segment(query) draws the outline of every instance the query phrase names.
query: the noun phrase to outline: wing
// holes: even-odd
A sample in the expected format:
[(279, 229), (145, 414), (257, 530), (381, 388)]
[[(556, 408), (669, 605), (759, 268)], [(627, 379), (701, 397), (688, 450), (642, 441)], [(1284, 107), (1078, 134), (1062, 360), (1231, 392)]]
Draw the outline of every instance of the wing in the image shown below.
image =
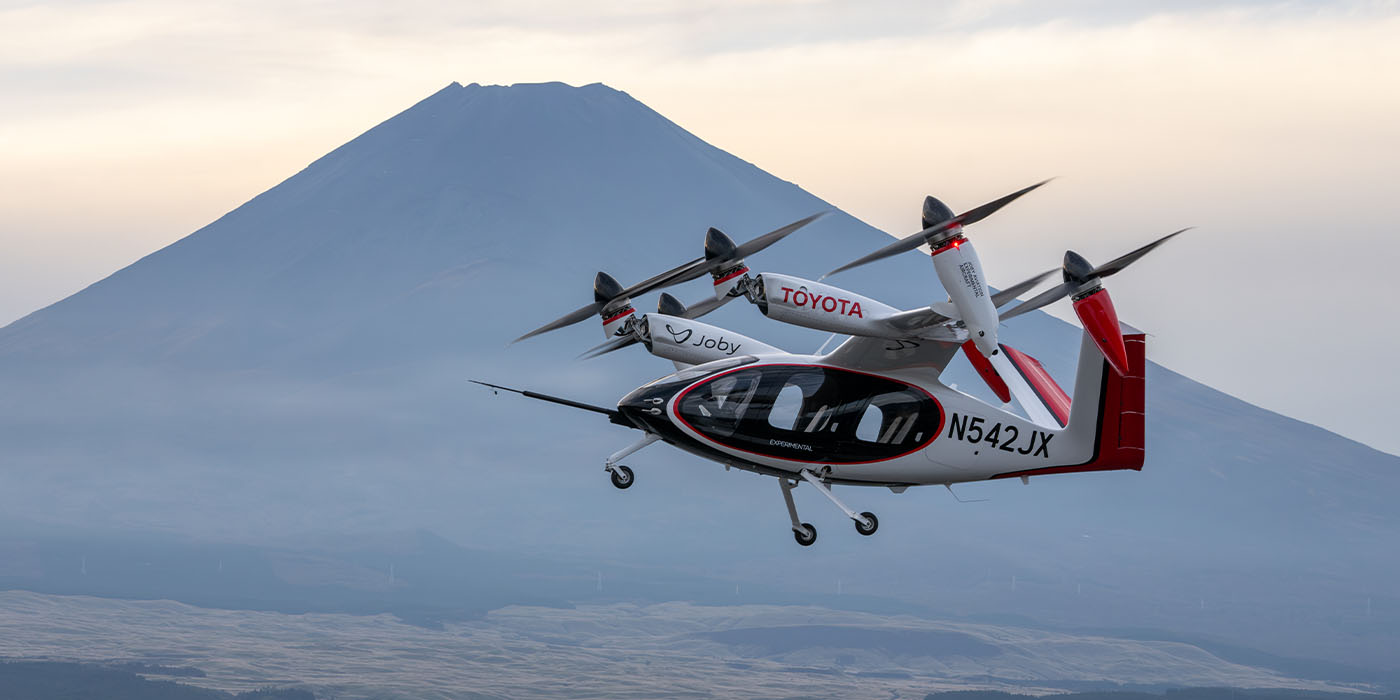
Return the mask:
[(887, 371), (910, 368), (928, 369), (940, 374), (959, 349), (959, 343), (919, 339), (911, 340), (892, 340), (860, 336), (855, 336), (844, 342), (824, 358), (828, 362), (846, 368), (869, 371)]
[(935, 308), (946, 303), (941, 303), (927, 307), (900, 312), (892, 315), (885, 319), (890, 326), (901, 332), (912, 333), (918, 330), (948, 322), (955, 317), (941, 312)]
[[(955, 306), (949, 302), (937, 302), (927, 307), (899, 312), (885, 319), (898, 332), (913, 333), (922, 329), (960, 319)], [(999, 308), (1027, 291), (1058, 270), (1052, 269), (1041, 273), (992, 295), (993, 306)]]

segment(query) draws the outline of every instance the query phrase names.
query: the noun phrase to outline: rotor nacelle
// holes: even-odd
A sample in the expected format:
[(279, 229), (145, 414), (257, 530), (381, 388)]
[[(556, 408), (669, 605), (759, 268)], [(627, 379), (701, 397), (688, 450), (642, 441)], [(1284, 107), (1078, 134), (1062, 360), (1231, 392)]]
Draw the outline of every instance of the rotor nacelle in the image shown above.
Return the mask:
[(1107, 289), (1100, 286), (1082, 296), (1074, 296), (1072, 304), (1075, 312), (1085, 329), (1112, 368), (1121, 376), (1128, 376), (1132, 368), (1129, 364), (1125, 343), (1116, 310)]
[(1067, 296), (1071, 298), (1075, 312), (1087, 333), (1111, 367), (1121, 376), (1128, 376), (1135, 368), (1131, 366), (1115, 307), (1101, 280), (1121, 271), (1167, 241), (1189, 229), (1181, 229), (1136, 249), (1102, 265), (1096, 266), (1074, 251), (1066, 251), (1062, 265), (1063, 283), (1041, 293), (1017, 306), (1000, 317), (1004, 321), (1045, 306)]
[(713, 360), (744, 355), (780, 353), (780, 349), (749, 337), (729, 330), (683, 317), (656, 313), (645, 315), (633, 331), (651, 354), (686, 365), (702, 364)]
[(658, 302), (658, 312), (631, 316), (608, 341), (587, 351), (582, 357), (596, 357), (639, 343), (651, 354), (673, 361), (678, 367), (687, 366), (740, 355), (779, 353), (780, 349), (747, 336), (694, 320), (723, 304), (723, 300), (705, 300), (689, 308), (672, 295), (662, 293)]
[(593, 294), (595, 302), (601, 305), (599, 315), (602, 320), (604, 338), (610, 338), (623, 335), (626, 324), (634, 318), (635, 310), (622, 285), (614, 278), (605, 272), (599, 271), (595, 277)]
[(997, 336), (998, 317), (990, 292), (986, 287), (980, 261), (963, 232), (964, 227), (979, 222), (1025, 194), (1043, 185), (1043, 181), (957, 215), (936, 197), (926, 196), (921, 213), (922, 230), (892, 243), (874, 252), (833, 270), (827, 276), (926, 245), (931, 248), (937, 276), (945, 289), (957, 315), (969, 332), (975, 347), (985, 358), (998, 353)]
[(741, 294), (741, 286), (746, 279), (749, 271), (745, 261), (740, 256), (739, 246), (719, 229), (711, 227), (707, 231), (704, 243), (705, 260), (710, 264), (710, 270), (716, 299)]
[(1062, 273), (1065, 284), (1070, 286), (1069, 294), (1075, 312), (1085, 330), (1108, 362), (1119, 375), (1127, 375), (1130, 369), (1119, 320), (1111, 298), (1101, 279), (1096, 273), (1094, 265), (1082, 256), (1071, 250), (1067, 250), (1063, 258)]
[(755, 279), (757, 293), (755, 303), (763, 314), (769, 318), (794, 325), (845, 335), (884, 336), (890, 335), (890, 329), (882, 321), (898, 311), (894, 308), (876, 300), (827, 284), (788, 275), (764, 272)]
[(986, 284), (979, 258), (973, 245), (960, 232), (943, 242), (932, 250), (932, 260), (939, 280), (968, 331), (971, 342), (984, 357), (990, 357), (998, 352), (997, 334), (999, 321), (991, 293)]

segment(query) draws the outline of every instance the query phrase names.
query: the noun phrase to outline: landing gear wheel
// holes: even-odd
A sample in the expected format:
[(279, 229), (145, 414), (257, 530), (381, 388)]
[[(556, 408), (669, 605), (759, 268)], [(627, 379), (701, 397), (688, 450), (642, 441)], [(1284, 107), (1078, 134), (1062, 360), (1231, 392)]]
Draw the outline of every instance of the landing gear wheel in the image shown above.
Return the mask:
[(855, 527), (859, 534), (865, 536), (869, 536), (874, 534), (878, 528), (878, 520), (874, 514), (870, 512), (863, 512), (860, 515), (869, 522), (868, 526), (863, 525), (861, 520), (854, 520)]
[(611, 480), (613, 485), (619, 489), (628, 489), (634, 482), (634, 475), (631, 469), (626, 466), (620, 465), (613, 468), (611, 472)]
[(793, 529), (794, 538), (800, 546), (810, 546), (816, 541), (817, 535), (816, 528), (812, 525), (808, 523), (801, 523), (801, 529)]

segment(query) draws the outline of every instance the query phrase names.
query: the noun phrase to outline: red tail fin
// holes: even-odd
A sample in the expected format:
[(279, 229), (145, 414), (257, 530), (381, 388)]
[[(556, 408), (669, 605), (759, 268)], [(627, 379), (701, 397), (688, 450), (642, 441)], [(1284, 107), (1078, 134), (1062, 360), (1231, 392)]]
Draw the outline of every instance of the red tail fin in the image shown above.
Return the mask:
[(1116, 372), (1105, 372), (1103, 395), (1101, 399), (1101, 423), (1097, 458), (1090, 464), (1097, 469), (1141, 469), (1145, 456), (1145, 334), (1138, 333), (1124, 336), (1128, 373), (1120, 375)]
[(1081, 353), (1081, 361), (1069, 423), (1064, 432), (1066, 438), (1077, 443), (1080, 438), (1090, 442), (1083, 462), (1000, 474), (991, 478), (1024, 477), (1037, 475), (1126, 469), (1141, 470), (1145, 457), (1145, 335), (1138, 332), (1123, 336), (1129, 374), (1120, 375), (1097, 350), (1096, 344), (1087, 335)]

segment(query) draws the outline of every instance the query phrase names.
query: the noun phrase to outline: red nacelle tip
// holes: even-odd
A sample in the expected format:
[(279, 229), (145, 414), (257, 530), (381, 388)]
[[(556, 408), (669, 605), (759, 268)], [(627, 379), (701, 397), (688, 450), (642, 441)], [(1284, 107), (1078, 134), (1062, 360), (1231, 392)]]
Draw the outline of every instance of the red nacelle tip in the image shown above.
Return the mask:
[(1009, 387), (990, 362), (976, 347), (972, 341), (968, 340), (962, 345), (962, 349), (978, 373), (1000, 400), (1004, 403), (1009, 402), (1011, 397)]
[(1110, 365), (1121, 376), (1129, 376), (1130, 367), (1127, 356), (1127, 352), (1115, 308), (1106, 289), (1101, 288), (1087, 296), (1073, 302), (1074, 309), (1085, 329)]

